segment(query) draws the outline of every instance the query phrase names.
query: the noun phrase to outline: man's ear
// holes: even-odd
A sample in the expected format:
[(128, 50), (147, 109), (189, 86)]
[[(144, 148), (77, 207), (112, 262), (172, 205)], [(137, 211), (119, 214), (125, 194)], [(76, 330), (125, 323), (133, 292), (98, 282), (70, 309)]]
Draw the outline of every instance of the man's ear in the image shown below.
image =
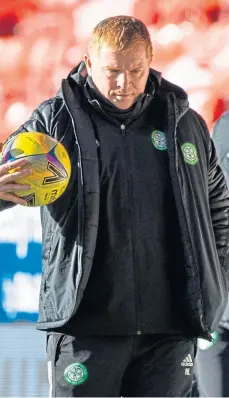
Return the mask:
[(84, 56), (84, 60), (85, 62), (88, 75), (91, 76), (91, 60), (89, 55), (85, 54)]

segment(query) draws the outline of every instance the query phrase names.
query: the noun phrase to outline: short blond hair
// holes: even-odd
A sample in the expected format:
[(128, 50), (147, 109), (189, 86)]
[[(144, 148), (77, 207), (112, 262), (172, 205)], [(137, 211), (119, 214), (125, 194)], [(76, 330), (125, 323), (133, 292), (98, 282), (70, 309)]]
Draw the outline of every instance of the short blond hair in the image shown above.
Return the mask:
[(98, 50), (105, 44), (109, 45), (112, 48), (117, 51), (125, 51), (129, 49), (135, 45), (144, 44), (146, 48), (147, 56), (152, 60), (153, 53), (153, 49), (151, 40), (149, 32), (143, 22), (133, 17), (129, 16), (116, 16), (107, 18), (98, 23), (93, 30), (88, 46), (89, 52), (96, 49)]

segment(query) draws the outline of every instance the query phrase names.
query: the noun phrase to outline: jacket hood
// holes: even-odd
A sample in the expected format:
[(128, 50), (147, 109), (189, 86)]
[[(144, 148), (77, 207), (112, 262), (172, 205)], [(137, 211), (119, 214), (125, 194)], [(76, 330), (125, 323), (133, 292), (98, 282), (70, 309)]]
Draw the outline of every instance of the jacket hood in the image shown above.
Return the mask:
[[(188, 96), (186, 92), (180, 87), (174, 84), (163, 78), (161, 73), (151, 68), (150, 69), (149, 74), (149, 78), (148, 82), (152, 84), (149, 85), (150, 89), (150, 93), (152, 96), (157, 95), (165, 97), (172, 93), (175, 100), (175, 104), (176, 118), (178, 122), (184, 114), (188, 111), (189, 107)], [(87, 77), (86, 63), (82, 62), (75, 67), (74, 67), (67, 77), (67, 81), (68, 80), (70, 84), (72, 80), (81, 86), (84, 84)], [(57, 94), (62, 96), (62, 89)]]

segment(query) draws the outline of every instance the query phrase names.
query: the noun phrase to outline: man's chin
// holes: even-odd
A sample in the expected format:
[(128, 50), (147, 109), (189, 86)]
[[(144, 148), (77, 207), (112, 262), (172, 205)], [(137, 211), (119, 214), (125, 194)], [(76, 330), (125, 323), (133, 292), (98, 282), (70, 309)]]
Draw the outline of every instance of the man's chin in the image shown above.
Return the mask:
[(122, 97), (117, 97), (112, 99), (112, 103), (118, 108), (122, 110), (126, 110), (132, 106), (134, 102), (134, 98), (127, 98), (129, 99), (125, 98), (125, 99)]

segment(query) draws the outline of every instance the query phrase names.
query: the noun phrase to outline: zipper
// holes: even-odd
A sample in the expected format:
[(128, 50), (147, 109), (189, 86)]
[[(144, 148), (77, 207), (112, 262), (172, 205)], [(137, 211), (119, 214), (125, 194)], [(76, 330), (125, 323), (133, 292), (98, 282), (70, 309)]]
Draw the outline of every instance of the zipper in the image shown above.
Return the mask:
[(120, 127), (121, 128), (121, 132), (122, 136), (125, 136), (125, 131), (126, 127), (123, 123)]
[[(139, 327), (139, 315), (138, 300), (138, 296), (137, 281), (135, 268), (134, 263), (134, 257), (133, 236), (133, 226), (132, 229), (132, 244), (133, 262), (134, 276), (135, 280), (136, 292), (135, 304), (136, 318), (136, 325), (137, 323), (136, 331), (136, 335), (140, 335), (143, 333), (142, 332)], [(116, 120), (112, 118), (104, 112), (103, 108), (100, 105), (99, 101), (95, 99), (96, 100), (89, 101), (89, 102), (93, 107), (93, 102), (96, 104), (102, 114), (115, 125), (119, 126), (121, 130), (121, 134), (124, 139), (126, 135), (126, 126), (132, 123), (132, 120), (129, 122), (120, 125)], [(132, 212), (131, 199), (132, 196), (131, 193), (130, 177), (128, 177), (128, 188), (129, 196), (130, 212)], [(128, 153), (126, 145), (126, 141), (125, 140), (124, 148), (125, 148), (126, 158), (127, 160), (126, 162), (127, 168), (129, 163), (128, 158)]]
[(130, 165), (127, 146), (126, 141), (126, 125), (122, 124), (121, 126), (120, 124), (121, 134), (124, 140), (124, 146), (126, 162), (126, 166), (128, 169), (128, 190), (129, 202), (130, 216), (130, 220), (132, 220), (131, 230), (132, 244), (132, 255), (133, 265), (134, 275), (135, 295), (135, 302), (136, 322), (136, 334), (141, 336), (142, 332), (139, 326), (139, 310), (138, 303), (139, 299), (137, 281), (137, 275), (135, 263), (134, 246), (133, 242), (134, 240), (134, 234), (133, 215), (132, 196), (132, 192), (130, 180)]

